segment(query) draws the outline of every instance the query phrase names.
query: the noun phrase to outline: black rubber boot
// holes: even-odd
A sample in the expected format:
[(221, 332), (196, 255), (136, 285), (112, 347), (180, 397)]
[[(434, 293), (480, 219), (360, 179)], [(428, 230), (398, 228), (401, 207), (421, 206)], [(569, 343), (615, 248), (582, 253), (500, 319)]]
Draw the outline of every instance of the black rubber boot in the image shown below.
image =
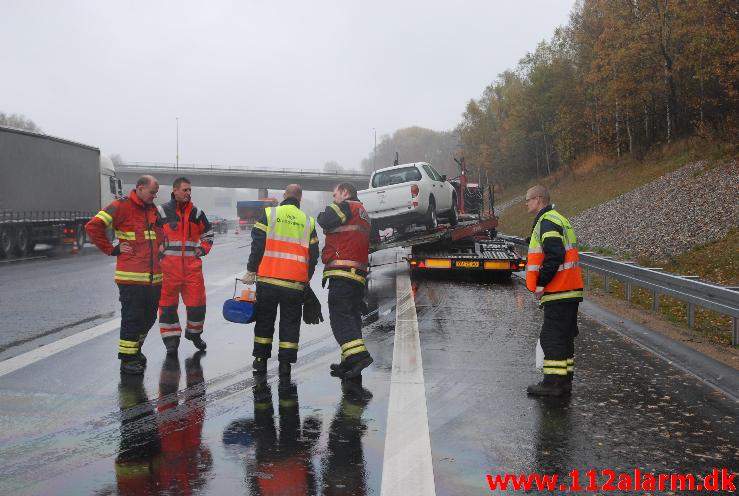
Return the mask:
[(137, 359), (131, 360), (121, 360), (120, 368), (120, 372), (124, 374), (135, 375), (143, 375), (145, 368), (143, 364)]
[(200, 334), (187, 334), (186, 332), (185, 338), (193, 342), (194, 346), (199, 350), (202, 351), (206, 350), (207, 346), (206, 342), (202, 338)]
[(290, 362), (284, 361), (280, 361), (279, 364), (278, 372), (279, 376), (290, 376), (291, 372), (291, 366)]
[(169, 336), (171, 337), (162, 338), (166, 348), (166, 355), (177, 355), (180, 341), (180, 337), (176, 336)]
[(356, 361), (351, 363), (348, 363), (345, 367), (345, 371), (343, 375), (344, 378), (354, 378), (360, 375), (363, 369), (369, 366), (373, 361), (372, 357), (368, 356)]
[(540, 383), (528, 386), (527, 391), (528, 395), (559, 397), (565, 395), (567, 392), (565, 388), (565, 384), (567, 380), (566, 376), (546, 375)]
[(331, 364), (330, 367), (330, 375), (334, 377), (343, 377), (346, 371), (346, 362), (342, 361), (343, 362)]
[(253, 363), (253, 372), (255, 373), (262, 374), (266, 373), (267, 369), (267, 358), (259, 357), (255, 357)]

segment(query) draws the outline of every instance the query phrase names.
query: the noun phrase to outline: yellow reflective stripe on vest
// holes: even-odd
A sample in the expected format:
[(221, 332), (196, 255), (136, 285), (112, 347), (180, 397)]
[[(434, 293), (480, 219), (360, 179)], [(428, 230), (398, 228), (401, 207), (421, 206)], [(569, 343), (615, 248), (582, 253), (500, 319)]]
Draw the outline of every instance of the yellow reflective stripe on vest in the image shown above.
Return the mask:
[(366, 282), (366, 278), (360, 274), (356, 274), (353, 268), (351, 271), (336, 269), (334, 270), (324, 270), (323, 274), (323, 278), (335, 277), (342, 277), (347, 278), (358, 281), (363, 284)]
[(564, 239), (563, 235), (555, 231), (548, 231), (542, 235), (541, 238), (542, 242), (544, 239), (551, 238), (549, 237), (554, 238)]
[(257, 276), (256, 281), (260, 282), (274, 285), (288, 288), (302, 291), (305, 287), (305, 284), (300, 282), (284, 280), (281, 279)]
[(95, 217), (99, 218), (100, 219), (104, 222), (106, 226), (110, 227), (111, 224), (113, 220), (111, 216), (106, 212), (102, 210), (98, 212)]
[(154, 282), (162, 282), (162, 273), (152, 275), (148, 272), (137, 272), (115, 271), (114, 278), (118, 280), (122, 280), (142, 282), (148, 282), (150, 279)]
[(135, 241), (135, 239), (136, 241), (135, 232), (126, 232), (118, 230), (117, 231), (116, 229), (115, 234), (117, 238), (122, 240)]
[(543, 294), (540, 300), (542, 303), (550, 301), (554, 301), (564, 299), (583, 298), (583, 290), (574, 290), (572, 291), (567, 291), (555, 293)]
[(346, 216), (338, 205), (332, 202), (329, 206), (332, 208), (339, 218), (342, 224), (346, 222), (347, 218)]

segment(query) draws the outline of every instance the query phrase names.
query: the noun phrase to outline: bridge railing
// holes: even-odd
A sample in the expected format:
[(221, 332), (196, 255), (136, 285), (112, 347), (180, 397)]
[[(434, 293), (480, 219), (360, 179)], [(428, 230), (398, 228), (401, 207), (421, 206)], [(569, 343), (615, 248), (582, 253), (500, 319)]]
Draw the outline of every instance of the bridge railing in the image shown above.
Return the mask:
[[(652, 296), (652, 309), (656, 311), (659, 307), (660, 295), (666, 295), (687, 303), (687, 319), (689, 327), (693, 328), (695, 321), (695, 311), (697, 306), (712, 310), (731, 317), (733, 322), (731, 342), (733, 346), (739, 345), (739, 287), (721, 286), (697, 280), (697, 276), (684, 276), (667, 273), (660, 268), (652, 268), (642, 267), (632, 262), (614, 260), (610, 257), (597, 255), (589, 252), (581, 252), (580, 257), (580, 264), (584, 271), (585, 283), (589, 289), (591, 282), (591, 272), (602, 274), (604, 281), (604, 289), (608, 291), (610, 277), (625, 283), (625, 295), (627, 300), (631, 301), (633, 286), (641, 287), (650, 291)], [(500, 237), (522, 247), (526, 246), (525, 240), (514, 236), (500, 235)]]
[(215, 164), (189, 164), (159, 163), (131, 162), (118, 164), (117, 168), (124, 169), (147, 171), (159, 169), (179, 170), (192, 172), (205, 171), (209, 171), (223, 173), (242, 173), (271, 174), (278, 173), (287, 174), (314, 175), (318, 177), (333, 176), (341, 176), (362, 177), (369, 178), (369, 174), (363, 171), (349, 170), (329, 170), (311, 169), (273, 168), (230, 166)]

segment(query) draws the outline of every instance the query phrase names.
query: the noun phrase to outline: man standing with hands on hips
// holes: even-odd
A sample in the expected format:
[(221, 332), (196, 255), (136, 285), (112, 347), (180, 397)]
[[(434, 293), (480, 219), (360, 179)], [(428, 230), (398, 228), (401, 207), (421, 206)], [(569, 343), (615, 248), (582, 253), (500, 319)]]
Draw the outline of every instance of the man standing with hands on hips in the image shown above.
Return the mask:
[[(117, 257), (114, 279), (119, 289), (119, 299), (121, 303), (121, 322), (118, 355), (121, 373), (139, 375), (144, 373), (146, 358), (140, 351), (149, 330), (155, 322), (162, 280), (162, 274), (159, 263), (159, 242), (162, 238), (161, 231), (156, 225), (157, 213), (153, 202), (157, 195), (159, 184), (153, 176), (145, 175), (138, 178), (135, 189), (130, 192), (129, 196), (112, 202), (87, 223), (85, 227), (89, 237), (102, 253)], [(106, 228), (113, 229), (119, 244), (113, 246), (106, 236)]]
[(574, 373), (574, 338), (578, 334), (577, 319), (578, 307), (583, 298), (583, 284), (575, 233), (568, 219), (554, 209), (547, 189), (539, 184), (527, 190), (525, 200), (528, 213), (536, 214), (528, 250), (526, 280), (527, 287), (534, 295), (544, 309), (544, 320), (540, 336), (541, 345), (544, 352), (543, 379), (540, 383), (527, 387), (527, 394), (541, 396), (561, 396), (571, 392)]
[(322, 260), (325, 265), (323, 275), (324, 281), (329, 280), (329, 293), (328, 297), (330, 324), (335, 338), (341, 349), (341, 363), (331, 364), (331, 375), (347, 379), (361, 379), (361, 371), (374, 362), (363, 341), (361, 317), (368, 265), (370, 223), (369, 216), (358, 198), (356, 187), (349, 183), (342, 183), (333, 188), (333, 201), (318, 217), (317, 221), (327, 235), (322, 254)]

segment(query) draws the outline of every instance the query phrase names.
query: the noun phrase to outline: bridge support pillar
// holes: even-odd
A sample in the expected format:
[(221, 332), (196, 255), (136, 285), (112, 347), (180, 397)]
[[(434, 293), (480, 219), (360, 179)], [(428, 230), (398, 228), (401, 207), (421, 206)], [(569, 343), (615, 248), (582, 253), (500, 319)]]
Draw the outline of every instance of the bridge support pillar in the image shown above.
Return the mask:
[(267, 198), (269, 197), (268, 189), (266, 188), (259, 188), (258, 191), (258, 199)]

